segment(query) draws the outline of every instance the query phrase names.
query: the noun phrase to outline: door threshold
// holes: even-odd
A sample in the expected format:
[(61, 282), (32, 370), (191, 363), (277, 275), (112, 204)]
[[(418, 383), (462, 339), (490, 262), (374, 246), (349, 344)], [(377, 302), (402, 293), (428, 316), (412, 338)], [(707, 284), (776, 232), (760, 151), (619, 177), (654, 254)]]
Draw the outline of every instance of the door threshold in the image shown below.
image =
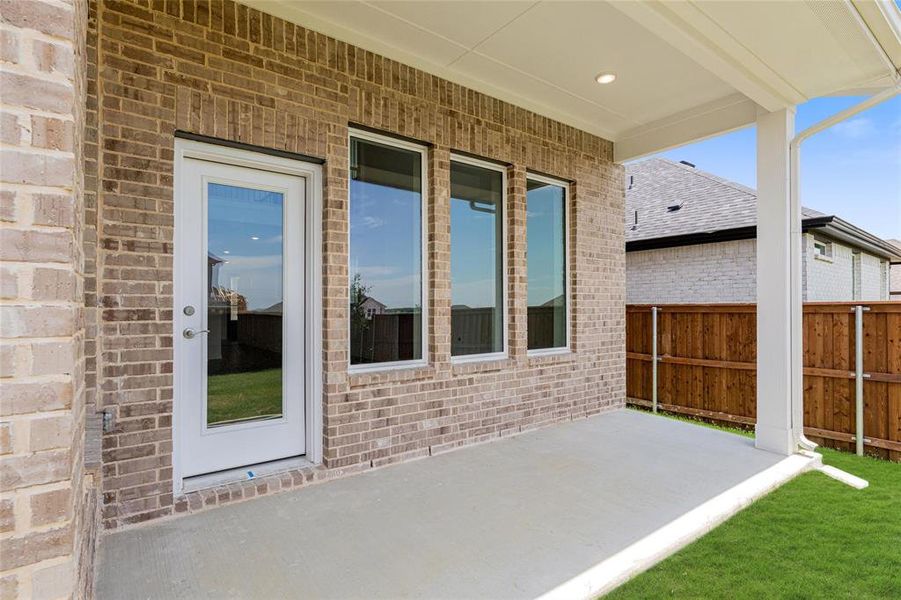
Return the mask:
[(312, 462), (307, 459), (305, 455), (276, 460), (205, 474), (187, 477), (183, 480), (182, 495), (201, 490), (212, 488), (231, 483), (250, 481), (261, 477), (296, 469), (315, 466)]

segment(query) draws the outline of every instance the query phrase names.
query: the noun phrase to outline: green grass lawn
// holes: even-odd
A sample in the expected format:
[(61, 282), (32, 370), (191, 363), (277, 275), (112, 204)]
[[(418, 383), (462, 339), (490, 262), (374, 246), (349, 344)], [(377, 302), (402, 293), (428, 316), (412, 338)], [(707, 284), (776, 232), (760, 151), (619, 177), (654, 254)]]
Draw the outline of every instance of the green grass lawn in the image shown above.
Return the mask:
[(607, 595), (605, 599), (658, 598), (901, 598), (901, 464), (827, 449), (818, 449), (826, 463), (868, 480), (871, 486), (863, 490), (856, 490), (817, 472), (806, 473), (766, 496), (689, 546)]
[(213, 424), (222, 422), (282, 414), (282, 369), (270, 369), (255, 372), (235, 373), (209, 376), (208, 381), (208, 423)]

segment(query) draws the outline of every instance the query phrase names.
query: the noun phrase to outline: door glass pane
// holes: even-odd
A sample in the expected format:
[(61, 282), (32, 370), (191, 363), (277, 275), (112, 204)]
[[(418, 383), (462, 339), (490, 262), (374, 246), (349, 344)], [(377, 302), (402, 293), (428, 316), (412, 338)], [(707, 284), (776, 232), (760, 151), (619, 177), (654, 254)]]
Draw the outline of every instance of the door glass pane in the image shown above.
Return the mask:
[(422, 342), (422, 153), (359, 139), (351, 138), (350, 202), (350, 364), (380, 363), (420, 359), (423, 355)]
[(566, 310), (565, 201), (565, 191), (563, 187), (527, 179), (527, 247), (528, 305), (527, 342), (529, 350), (566, 347)]
[(283, 414), (282, 352), (283, 269), (283, 193), (210, 183), (208, 189), (208, 321), (207, 424), (211, 426), (255, 419), (276, 418)]
[(458, 162), (451, 162), (451, 226), (451, 351), (454, 356), (503, 352), (503, 263), (502, 224), (503, 175), (499, 171)]

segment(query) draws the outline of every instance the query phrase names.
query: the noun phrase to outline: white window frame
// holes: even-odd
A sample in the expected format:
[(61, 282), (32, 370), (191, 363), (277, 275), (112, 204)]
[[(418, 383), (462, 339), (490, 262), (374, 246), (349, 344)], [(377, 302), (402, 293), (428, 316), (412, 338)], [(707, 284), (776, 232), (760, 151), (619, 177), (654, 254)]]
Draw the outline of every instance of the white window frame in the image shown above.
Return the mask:
[[(833, 247), (831, 241), (820, 239), (814, 236), (813, 238), (813, 252), (814, 258), (827, 262), (833, 262)], [(818, 245), (823, 247), (825, 253), (820, 254), (817, 250)]]
[[(451, 153), (450, 161), (469, 165), (500, 172), (502, 177), (501, 218), (501, 238), (499, 242), (502, 248), (502, 284), (503, 295), (501, 303), (502, 317), (502, 350), (497, 352), (474, 354), (455, 356), (451, 353), (451, 364), (459, 364), (503, 360), (509, 358), (509, 312), (508, 308), (509, 288), (507, 255), (508, 247), (508, 233), (507, 166), (455, 153)], [(449, 281), (452, 295), (453, 280)]]
[[(533, 172), (527, 171), (526, 177), (527, 181), (531, 180), (564, 188), (564, 270), (566, 318), (565, 323), (565, 345), (558, 347), (527, 350), (527, 357), (537, 357), (571, 353), (571, 321), (572, 317), (571, 304), (571, 270), (570, 266), (571, 256), (570, 240), (571, 234), (571, 223), (570, 218), (572, 202), (569, 182)], [(528, 255), (526, 261), (526, 290), (528, 290)], [(526, 245), (528, 238), (528, 230), (526, 229)], [(528, 330), (526, 330), (526, 344), (528, 339)], [(528, 310), (528, 299), (526, 299), (527, 308)], [(528, 224), (526, 218), (526, 228)]]
[(351, 332), (351, 319), (347, 318), (348, 346), (347, 368), (349, 374), (367, 373), (417, 368), (429, 366), (429, 352), (428, 337), (430, 326), (429, 315), (429, 278), (428, 230), (429, 208), (428, 149), (426, 145), (350, 127), (348, 137), (348, 183), (347, 238), (348, 250), (347, 261), (348, 273), (347, 288), (350, 289), (351, 271), (351, 194), (350, 190), (351, 142), (353, 138), (364, 140), (420, 153), (421, 157), (421, 307), (421, 338), (422, 358), (409, 360), (359, 364), (355, 365), (351, 364), (350, 346)]

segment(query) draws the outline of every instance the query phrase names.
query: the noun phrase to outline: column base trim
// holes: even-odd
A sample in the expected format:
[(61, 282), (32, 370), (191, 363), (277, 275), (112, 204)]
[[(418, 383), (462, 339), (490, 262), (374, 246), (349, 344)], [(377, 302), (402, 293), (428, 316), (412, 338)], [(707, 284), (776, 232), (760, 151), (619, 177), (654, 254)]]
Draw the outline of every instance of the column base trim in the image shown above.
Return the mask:
[(784, 455), (790, 455), (795, 453), (796, 449), (796, 445), (791, 428), (785, 428), (762, 425), (758, 423), (755, 427), (755, 447), (759, 449)]

